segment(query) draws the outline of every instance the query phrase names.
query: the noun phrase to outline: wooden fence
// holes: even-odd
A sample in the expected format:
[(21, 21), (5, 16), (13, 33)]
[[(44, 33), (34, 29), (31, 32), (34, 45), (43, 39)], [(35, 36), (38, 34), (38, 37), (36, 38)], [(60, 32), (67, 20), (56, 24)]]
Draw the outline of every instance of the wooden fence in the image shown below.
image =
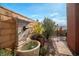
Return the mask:
[(7, 16), (2, 14), (0, 14), (0, 48), (13, 48), (14, 49), (17, 45), (17, 41), (18, 39), (17, 36), (18, 38), (17, 34), (16, 21), (16, 19), (12, 17)]

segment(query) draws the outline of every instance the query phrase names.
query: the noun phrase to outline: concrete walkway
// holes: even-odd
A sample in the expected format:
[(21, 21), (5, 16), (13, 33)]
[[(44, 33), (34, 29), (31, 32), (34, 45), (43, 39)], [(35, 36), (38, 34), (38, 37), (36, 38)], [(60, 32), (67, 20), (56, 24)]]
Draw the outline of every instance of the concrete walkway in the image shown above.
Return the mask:
[(59, 40), (63, 37), (57, 37), (59, 38), (56, 37), (54, 38), (52, 38), (53, 43), (55, 50), (57, 56), (72, 56), (72, 54), (67, 45), (61, 40)]

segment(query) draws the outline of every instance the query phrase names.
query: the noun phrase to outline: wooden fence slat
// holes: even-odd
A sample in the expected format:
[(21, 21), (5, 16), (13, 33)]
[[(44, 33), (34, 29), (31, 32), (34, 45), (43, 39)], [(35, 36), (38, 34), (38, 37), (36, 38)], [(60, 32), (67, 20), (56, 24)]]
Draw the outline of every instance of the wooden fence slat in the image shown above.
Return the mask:
[[(12, 23), (2, 22), (0, 21), (0, 28), (4, 28), (5, 29), (5, 28), (10, 28), (11, 29), (11, 28), (15, 28), (15, 25), (12, 25), (13, 23), (11, 24)], [(15, 24), (15, 23), (14, 24)]]
[[(17, 45), (16, 45), (16, 41), (17, 41), (16, 20), (13, 18), (12, 17), (8, 17), (8, 16), (2, 15), (0, 14), (0, 48), (15, 48)], [(16, 45), (16, 46), (15, 46)]]
[(4, 29), (3, 30), (2, 29), (0, 33), (1, 37), (3, 35), (15, 35), (16, 34), (15, 30), (7, 29), (8, 30)]

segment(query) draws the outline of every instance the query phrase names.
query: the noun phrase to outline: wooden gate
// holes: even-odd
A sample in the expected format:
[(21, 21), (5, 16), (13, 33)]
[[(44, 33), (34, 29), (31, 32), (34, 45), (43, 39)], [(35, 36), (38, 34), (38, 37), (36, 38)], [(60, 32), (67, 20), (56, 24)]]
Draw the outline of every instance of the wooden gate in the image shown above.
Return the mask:
[(8, 48), (15, 49), (17, 45), (17, 36), (18, 38), (17, 34), (16, 21), (17, 20), (12, 17), (1, 14), (0, 15), (0, 49), (3, 48)]

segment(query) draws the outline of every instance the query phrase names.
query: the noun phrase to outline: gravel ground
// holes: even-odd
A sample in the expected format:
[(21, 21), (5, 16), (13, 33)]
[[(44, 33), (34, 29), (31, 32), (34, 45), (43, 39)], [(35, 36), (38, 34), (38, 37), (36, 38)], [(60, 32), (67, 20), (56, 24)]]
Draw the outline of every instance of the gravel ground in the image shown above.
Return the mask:
[[(55, 53), (55, 56), (72, 56), (72, 54), (68, 47), (65, 39), (67, 38), (65, 37), (51, 37), (52, 42)], [(50, 54), (48, 55), (53, 55), (51, 54)]]

